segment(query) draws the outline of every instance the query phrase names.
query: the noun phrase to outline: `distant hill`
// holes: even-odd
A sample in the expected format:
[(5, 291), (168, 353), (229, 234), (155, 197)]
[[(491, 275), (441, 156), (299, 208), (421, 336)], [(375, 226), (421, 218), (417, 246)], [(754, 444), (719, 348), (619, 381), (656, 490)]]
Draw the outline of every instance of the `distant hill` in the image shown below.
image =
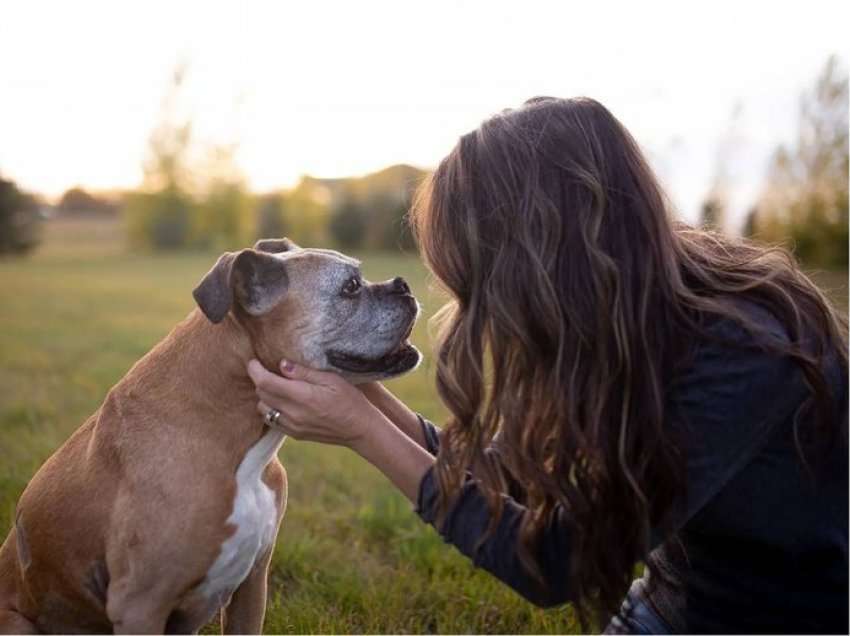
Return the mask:
[(124, 194), (120, 192), (95, 193), (76, 186), (66, 191), (54, 207), (55, 213), (65, 216), (115, 216), (120, 209)]
[(430, 172), (405, 164), (397, 164), (373, 173), (358, 177), (334, 178), (320, 178), (309, 176), (303, 177), (295, 189), (312, 193), (323, 199), (332, 208), (343, 200), (353, 199), (364, 205), (377, 198), (389, 198), (399, 203), (409, 201), (412, 194)]
[(412, 249), (414, 245), (413, 237), (406, 220), (414, 192), (428, 175), (426, 171), (409, 165), (399, 164), (359, 177), (327, 179), (305, 176), (287, 196), (288, 202), (287, 229), (295, 236), (305, 236), (307, 243), (319, 241), (324, 232), (333, 243), (344, 248), (395, 249)]

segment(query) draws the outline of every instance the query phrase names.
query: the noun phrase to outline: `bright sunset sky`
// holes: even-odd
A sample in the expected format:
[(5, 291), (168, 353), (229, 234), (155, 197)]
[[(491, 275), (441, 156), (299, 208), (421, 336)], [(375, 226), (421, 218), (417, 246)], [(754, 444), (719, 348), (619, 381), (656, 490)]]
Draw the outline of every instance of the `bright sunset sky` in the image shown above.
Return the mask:
[[(55, 197), (76, 183), (95, 189), (138, 186), (149, 133), (155, 124), (169, 76), (180, 60), (188, 63), (187, 103), (202, 142), (238, 142), (238, 163), (252, 188), (261, 191), (291, 185), (303, 174), (331, 177), (367, 173), (399, 161), (432, 168), (451, 148), (458, 137), (492, 113), (535, 95), (591, 96), (605, 103), (642, 143), (684, 217), (692, 219), (712, 180), (721, 146), (729, 169), (733, 213), (738, 219), (759, 190), (767, 157), (777, 143), (794, 139), (799, 93), (813, 82), (829, 55), (836, 52), (847, 65), (850, 2), (537, 2), (533, 1), (325, 2), (185, 2), (52, 2), (4, 1), (0, 31), (0, 172), (26, 188)], [(737, 103), (742, 107), (734, 125), (729, 124)]]

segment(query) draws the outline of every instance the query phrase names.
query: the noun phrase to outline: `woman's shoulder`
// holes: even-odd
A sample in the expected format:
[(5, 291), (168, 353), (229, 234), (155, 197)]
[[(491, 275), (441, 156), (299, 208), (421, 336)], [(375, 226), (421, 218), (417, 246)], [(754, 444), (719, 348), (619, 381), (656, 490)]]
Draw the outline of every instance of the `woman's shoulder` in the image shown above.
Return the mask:
[[(669, 396), (669, 424), (684, 450), (688, 468), (689, 514), (698, 509), (764, 448), (774, 442), (782, 447), (781, 457), (797, 457), (791, 452), (798, 426), (808, 426), (813, 411), (804, 407), (815, 394), (798, 358), (784, 351), (792, 342), (789, 330), (777, 316), (757, 303), (737, 298), (734, 303), (743, 320), (725, 316), (714, 316), (703, 321), (705, 335), (697, 340), (698, 344), (690, 361), (673, 379)], [(834, 398), (836, 410), (846, 430), (847, 364), (836, 345), (824, 351), (820, 362)], [(779, 347), (764, 346), (765, 336)]]
[(702, 331), (695, 335), (691, 353), (672, 379), (669, 394), (671, 404), (694, 420), (714, 421), (720, 418), (730, 421), (744, 419), (758, 423), (774, 423), (794, 413), (799, 406), (814, 395), (800, 355), (791, 352), (802, 350), (808, 360), (816, 360), (831, 392), (839, 405), (844, 405), (847, 395), (847, 364), (837, 344), (829, 344), (824, 335), (812, 333), (795, 333), (772, 311), (751, 299), (735, 298), (727, 301), (732, 315), (713, 314), (702, 319)]
[(670, 388), (671, 401), (697, 419), (713, 420), (719, 417), (738, 419), (734, 414), (762, 418), (769, 413), (776, 414), (776, 407), (783, 403), (788, 409), (803, 400), (808, 394), (804, 373), (798, 362), (785, 351), (791, 343), (790, 331), (777, 316), (754, 301), (736, 297), (727, 302), (732, 315), (718, 314), (706, 314), (701, 322), (702, 330), (695, 334), (690, 354), (673, 379)]
[(788, 328), (776, 314), (751, 298), (730, 296), (721, 301), (732, 315), (715, 313), (705, 315), (703, 321), (708, 338), (702, 340), (699, 344), (703, 346), (714, 344), (743, 345), (759, 346), (766, 339), (775, 344), (788, 345), (791, 341)]
[(703, 319), (704, 332), (696, 335), (693, 348), (692, 364), (698, 366), (721, 362), (725, 365), (780, 368), (785, 372), (773, 374), (774, 379), (785, 382), (792, 376), (798, 379), (804, 375), (798, 358), (790, 354), (791, 350), (795, 349), (819, 361), (821, 370), (829, 384), (843, 384), (846, 378), (847, 369), (838, 344), (831, 343), (825, 334), (816, 332), (814, 326), (802, 326), (798, 332), (789, 327), (790, 318), (781, 318), (773, 311), (752, 299), (743, 297), (729, 297), (724, 301), (730, 312), (724, 315), (713, 314)]

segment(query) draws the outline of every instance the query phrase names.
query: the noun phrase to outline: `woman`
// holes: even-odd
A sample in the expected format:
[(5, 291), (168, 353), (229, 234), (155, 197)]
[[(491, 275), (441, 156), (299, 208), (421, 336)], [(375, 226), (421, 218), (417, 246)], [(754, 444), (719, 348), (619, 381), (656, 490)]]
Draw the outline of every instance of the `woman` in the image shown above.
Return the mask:
[[(538, 98), (496, 116), (462, 138), (425, 185), (411, 215), (426, 264), (450, 296), (437, 353), (437, 389), (452, 416), (442, 431), (419, 418), (379, 384), (353, 388), (336, 376), (282, 362), (280, 377), (252, 362), (248, 367), (260, 395), (259, 411), (280, 410), (283, 429), (295, 438), (348, 446), (386, 474), (450, 543), (537, 605), (548, 606), (573, 601), (583, 619), (607, 621), (608, 632), (847, 632), (848, 555), (847, 372), (846, 325), (787, 254), (681, 226), (670, 220), (662, 191), (631, 135), (601, 104), (589, 99)], [(631, 583), (636, 563), (646, 562), (645, 577)]]

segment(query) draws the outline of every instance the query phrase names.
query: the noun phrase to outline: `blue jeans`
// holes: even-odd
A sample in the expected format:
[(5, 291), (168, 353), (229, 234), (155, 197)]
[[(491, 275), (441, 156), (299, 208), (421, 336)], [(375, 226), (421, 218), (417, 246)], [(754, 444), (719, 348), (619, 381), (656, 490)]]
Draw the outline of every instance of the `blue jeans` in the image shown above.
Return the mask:
[(603, 634), (669, 634), (673, 633), (671, 628), (652, 606), (646, 598), (644, 591), (645, 583), (641, 578), (633, 582), (618, 614), (613, 617), (605, 629)]

